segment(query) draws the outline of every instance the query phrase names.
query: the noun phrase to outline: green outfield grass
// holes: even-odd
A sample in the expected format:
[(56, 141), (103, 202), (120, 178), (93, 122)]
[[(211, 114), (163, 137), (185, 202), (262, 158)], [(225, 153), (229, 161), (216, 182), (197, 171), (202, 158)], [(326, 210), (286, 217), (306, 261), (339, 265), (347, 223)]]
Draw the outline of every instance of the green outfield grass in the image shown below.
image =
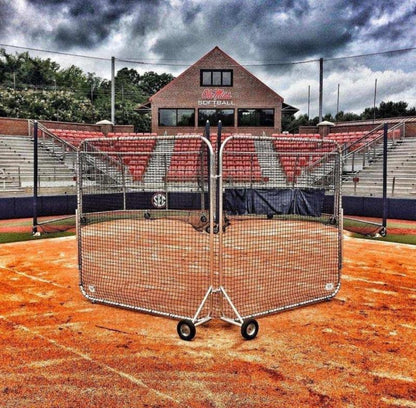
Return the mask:
[(414, 245), (416, 245), (416, 235), (412, 235), (402, 234), (404, 235), (396, 234), (389, 234), (388, 232), (386, 237), (371, 237), (365, 236), (358, 234), (352, 234), (353, 237), (356, 238), (378, 241), (393, 242), (400, 243)]
[[(0, 221), (0, 243), (8, 243), (12, 242), (36, 240), (48, 238), (54, 238), (75, 235), (75, 231), (65, 231), (66, 227), (74, 226), (74, 219), (63, 218), (65, 219), (55, 221), (45, 226), (45, 230), (48, 228), (49, 232), (44, 232), (40, 226), (38, 229), (40, 236), (35, 236), (31, 233), (32, 219), (18, 220), (8, 220)], [(344, 228), (352, 233), (353, 238), (367, 239), (379, 241), (393, 242), (416, 245), (416, 233), (412, 234), (407, 233), (407, 230), (416, 230), (416, 223), (413, 221), (387, 221), (387, 237), (373, 237), (362, 234), (356, 232), (356, 230), (365, 225), (363, 221), (346, 218), (344, 221)], [(171, 216), (189, 216), (189, 211), (173, 211), (168, 214)], [(101, 218), (96, 215), (92, 222), (108, 221), (107, 217)], [(114, 219), (130, 218), (127, 214), (114, 215)], [(151, 214), (155, 218), (168, 215), (165, 213), (161, 213), (155, 212)], [(6, 227), (11, 231), (2, 232), (1, 227)], [(26, 227), (24, 232), (18, 232), (22, 227)], [(395, 229), (394, 233), (388, 233), (391, 228)], [(57, 231), (60, 227), (64, 231)], [(12, 231), (15, 226), (16, 232)], [(399, 232), (403, 229), (403, 233)]]
[(75, 235), (75, 232), (58, 232), (43, 234), (39, 236), (35, 236), (29, 232), (12, 232), (0, 233), (0, 244), (5, 243), (9, 243), (23, 241), (30, 241), (48, 238), (55, 238), (67, 236)]

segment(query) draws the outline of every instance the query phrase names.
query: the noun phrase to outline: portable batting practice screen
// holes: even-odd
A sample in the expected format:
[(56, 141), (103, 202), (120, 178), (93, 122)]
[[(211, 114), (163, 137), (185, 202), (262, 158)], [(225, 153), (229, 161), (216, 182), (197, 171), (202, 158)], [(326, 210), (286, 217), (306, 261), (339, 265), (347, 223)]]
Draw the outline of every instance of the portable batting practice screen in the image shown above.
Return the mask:
[(334, 142), (321, 139), (259, 136), (219, 135), (202, 137), (198, 135), (86, 139), (80, 146), (78, 154), (78, 196), (77, 229), (81, 291), (88, 300), (178, 319), (178, 334), (184, 341), (195, 337), (196, 327), (214, 318), (219, 318), (240, 327), (242, 336), (248, 340), (257, 336), (259, 326), (254, 318), (332, 298), (339, 290), (342, 253), (341, 164), (340, 150)]

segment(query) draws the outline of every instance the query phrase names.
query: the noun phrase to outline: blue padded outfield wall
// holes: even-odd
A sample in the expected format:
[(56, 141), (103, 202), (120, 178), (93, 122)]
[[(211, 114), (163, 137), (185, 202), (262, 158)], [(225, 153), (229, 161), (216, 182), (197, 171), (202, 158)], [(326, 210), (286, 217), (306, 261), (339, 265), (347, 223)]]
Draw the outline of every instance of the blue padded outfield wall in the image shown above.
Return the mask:
[[(371, 197), (366, 197), (344, 196), (343, 201), (344, 215), (351, 215), (382, 218), (383, 203), (381, 198)], [(77, 202), (76, 196), (70, 195), (62, 195), (58, 196), (40, 196), (38, 199), (38, 216), (61, 215), (69, 215), (75, 213)], [(33, 197), (11, 197), (9, 198), (0, 198), (0, 219), (29, 218), (33, 215)], [(416, 220), (416, 199), (403, 199), (387, 198), (388, 218), (397, 219)], [(169, 193), (169, 207), (173, 209), (183, 207), (184, 203), (187, 204), (185, 209), (200, 208), (200, 194), (194, 193)], [(127, 208), (140, 208), (147, 209), (152, 208), (150, 200), (154, 193), (132, 193), (127, 200)], [(332, 212), (333, 197), (329, 196), (324, 196), (323, 205), (323, 212)], [(305, 199), (305, 195), (297, 198), (300, 203)], [(311, 208), (315, 208), (316, 201), (308, 201), (314, 203)], [(262, 204), (267, 210), (268, 204)], [(258, 190), (257, 195), (262, 191)]]
[(257, 214), (273, 215), (276, 214), (296, 214), (315, 217), (320, 217), (322, 212), (324, 200), (324, 190), (283, 189), (227, 189), (224, 193), (224, 208), (227, 213), (234, 215)]

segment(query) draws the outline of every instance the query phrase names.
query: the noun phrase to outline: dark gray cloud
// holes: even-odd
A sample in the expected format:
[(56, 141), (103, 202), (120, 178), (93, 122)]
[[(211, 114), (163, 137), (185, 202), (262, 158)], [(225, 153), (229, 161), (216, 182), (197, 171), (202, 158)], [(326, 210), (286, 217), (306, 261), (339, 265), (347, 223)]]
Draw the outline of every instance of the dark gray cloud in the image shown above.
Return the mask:
[[(27, 19), (22, 8), (14, 10), (24, 22), (22, 36), (61, 50), (67, 50), (84, 48), (90, 50), (100, 47), (118, 33), (123, 32), (124, 37), (118, 48), (126, 57), (131, 43), (138, 48), (139, 53), (151, 52), (162, 59), (174, 58), (191, 61), (199, 57), (216, 45), (232, 52), (233, 56), (243, 61), (285, 61), (334, 56), (347, 50), (356, 42), (372, 41), (372, 47), (385, 49), (414, 39), (416, 4), (414, 0), (406, 4), (412, 5), (401, 11), (404, 3), (400, 0), (327, 0), (323, 1), (301, 0), (266, 0), (262, 1), (244, 0), (214, 0), (210, 1), (194, 0), (177, 1), (159, 0), (26, 0), (28, 7), (33, 13), (33, 21)], [(10, 18), (12, 8), (9, 1), (1, 0), (0, 18), (4, 21)], [(15, 25), (7, 31), (22, 31), (14, 19)], [(129, 57), (134, 58), (134, 49), (130, 49)], [(0, 30), (5, 30), (2, 23)]]
[(12, 20), (14, 13), (14, 9), (10, 3), (6, 0), (0, 0), (0, 34), (3, 35), (7, 33), (9, 24)]
[[(397, 49), (400, 43), (414, 37), (409, 32), (413, 33), (414, 28), (408, 30), (402, 21), (410, 21), (413, 16), (409, 12), (392, 17), (401, 3), (400, 1), (352, 1), (346, 0), (315, 2), (303, 0), (294, 1), (290, 0), (280, 2), (270, 1), (259, 2), (244, 0), (226, 0), (221, 2), (206, 2), (203, 7), (188, 4), (186, 9), (180, 10), (182, 18), (176, 28), (163, 30), (157, 33), (152, 50), (162, 58), (171, 58), (175, 56), (184, 59), (190, 55), (200, 56), (204, 52), (216, 45), (221, 45), (243, 61), (289, 61), (332, 56), (347, 52), (353, 43), (362, 41), (362, 47), (367, 39), (374, 41), (371, 52), (392, 47)], [(379, 19), (377, 26), (373, 26), (374, 19)]]
[[(277, 63), (362, 54), (414, 46), (416, 37), (416, 0), (168, 0), (0, 0), (0, 34), (4, 43), (69, 52), (74, 51), (92, 55), (130, 59), (182, 63), (182, 67), (166, 66), (133, 66), (139, 69), (168, 71), (177, 74), (217, 45), (277, 90), (285, 92), (296, 100), (303, 99), (307, 88), (317, 77), (317, 63), (297, 65), (271, 65), (255, 68), (254, 64)], [(339, 82), (348, 74), (351, 79), (350, 87), (359, 89), (369, 83), (374, 83), (374, 76), (389, 70), (409, 81), (409, 73), (414, 72), (414, 52), (408, 54), (330, 61), (326, 62), (325, 75)], [(389, 81), (384, 77), (392, 88), (391, 95), (401, 81)], [(362, 83), (355, 74), (357, 70), (367, 78)], [(104, 67), (98, 75), (107, 75), (108, 67)], [(291, 87), (293, 80), (298, 86)], [(95, 66), (86, 69), (97, 70)]]
[(155, 0), (138, 1), (130, 0), (121, 0), (117, 1), (109, 0), (92, 1), (78, 0), (28, 0), (29, 4), (37, 8), (42, 15), (47, 19), (49, 24), (36, 24), (31, 31), (31, 35), (38, 40), (47, 39), (49, 43), (62, 50), (68, 50), (75, 47), (82, 47), (89, 49), (99, 46), (107, 41), (111, 35), (119, 30), (124, 18), (137, 16), (130, 28), (132, 35), (142, 36), (146, 34), (145, 27), (157, 21), (159, 1)]

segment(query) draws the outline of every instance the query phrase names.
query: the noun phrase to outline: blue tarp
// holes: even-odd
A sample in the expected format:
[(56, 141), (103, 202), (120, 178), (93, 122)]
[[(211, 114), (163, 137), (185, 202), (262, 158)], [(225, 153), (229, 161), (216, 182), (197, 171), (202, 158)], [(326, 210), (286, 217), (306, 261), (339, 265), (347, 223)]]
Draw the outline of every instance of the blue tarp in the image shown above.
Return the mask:
[(230, 189), (225, 191), (224, 196), (224, 208), (227, 213), (231, 215), (262, 214), (272, 215), (287, 214), (294, 214), (317, 217), (321, 216), (324, 200), (325, 193), (323, 189), (314, 190), (300, 189)]

